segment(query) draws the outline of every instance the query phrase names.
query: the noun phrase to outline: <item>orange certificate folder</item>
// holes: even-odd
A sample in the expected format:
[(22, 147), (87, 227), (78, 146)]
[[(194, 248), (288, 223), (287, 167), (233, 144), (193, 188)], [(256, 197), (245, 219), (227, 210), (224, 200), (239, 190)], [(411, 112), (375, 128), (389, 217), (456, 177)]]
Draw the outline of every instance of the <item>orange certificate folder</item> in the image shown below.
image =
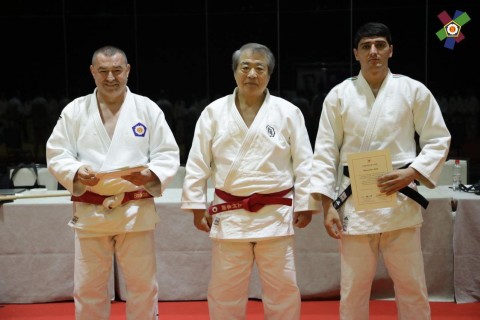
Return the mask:
[(134, 172), (139, 172), (149, 167), (145, 165), (140, 165), (138, 166), (131, 166), (123, 167), (107, 171), (101, 171), (96, 173), (96, 178), (101, 179), (108, 179), (119, 178), (122, 176), (128, 175)]

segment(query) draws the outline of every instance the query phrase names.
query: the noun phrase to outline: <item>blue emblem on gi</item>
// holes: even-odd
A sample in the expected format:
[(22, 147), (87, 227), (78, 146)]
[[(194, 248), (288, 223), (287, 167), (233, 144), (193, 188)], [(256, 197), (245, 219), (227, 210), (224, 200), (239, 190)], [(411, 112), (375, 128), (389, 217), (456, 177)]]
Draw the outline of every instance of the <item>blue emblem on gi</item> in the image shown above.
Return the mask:
[(132, 128), (134, 135), (140, 137), (144, 137), (146, 133), (147, 129), (146, 126), (139, 122), (140, 123), (138, 123), (132, 127)]

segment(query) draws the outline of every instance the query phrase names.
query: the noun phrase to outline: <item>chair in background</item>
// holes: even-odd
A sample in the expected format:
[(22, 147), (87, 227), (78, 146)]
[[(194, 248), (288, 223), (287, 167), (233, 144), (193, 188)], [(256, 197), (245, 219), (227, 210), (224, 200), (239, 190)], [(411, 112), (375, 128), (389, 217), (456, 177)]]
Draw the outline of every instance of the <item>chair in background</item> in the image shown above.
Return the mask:
[(48, 190), (58, 190), (58, 183), (56, 179), (48, 170), (45, 165), (33, 164), (20, 164), (15, 167), (9, 169), (10, 183), (10, 187), (15, 188), (25, 188), (29, 189), (36, 188), (45, 188)]

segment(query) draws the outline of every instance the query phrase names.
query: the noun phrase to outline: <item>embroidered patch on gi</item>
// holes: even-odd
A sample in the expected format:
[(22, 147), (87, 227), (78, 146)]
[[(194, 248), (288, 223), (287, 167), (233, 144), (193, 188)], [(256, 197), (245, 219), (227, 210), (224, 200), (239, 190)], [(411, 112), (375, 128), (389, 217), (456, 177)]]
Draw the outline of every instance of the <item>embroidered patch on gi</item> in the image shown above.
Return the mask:
[(268, 125), (266, 127), (267, 132), (270, 137), (274, 137), (275, 135), (275, 130), (272, 126)]
[(70, 224), (76, 224), (79, 218), (77, 216), (73, 216), (73, 217), (70, 222)]
[(349, 219), (348, 216), (345, 216), (343, 220), (343, 231), (346, 231), (348, 227), (348, 223)]
[(138, 123), (132, 127), (132, 129), (134, 133), (134, 135), (140, 137), (144, 137), (145, 135), (147, 130), (146, 126), (139, 122), (140, 123)]
[(218, 226), (220, 222), (220, 217), (218, 216), (216, 216), (213, 222), (213, 225)]

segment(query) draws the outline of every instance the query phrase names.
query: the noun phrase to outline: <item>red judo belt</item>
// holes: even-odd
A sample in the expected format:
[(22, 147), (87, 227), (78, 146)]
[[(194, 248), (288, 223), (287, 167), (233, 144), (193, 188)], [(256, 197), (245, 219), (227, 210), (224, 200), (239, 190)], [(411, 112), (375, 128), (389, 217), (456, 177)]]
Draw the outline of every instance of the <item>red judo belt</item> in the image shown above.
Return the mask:
[(273, 204), (285, 205), (292, 206), (292, 198), (284, 198), (292, 189), (292, 188), (278, 192), (267, 194), (259, 194), (255, 193), (249, 196), (244, 196), (244, 197), (232, 195), (221, 190), (215, 188), (215, 194), (223, 200), (227, 202), (215, 205), (211, 205), (208, 209), (208, 211), (211, 215), (225, 211), (233, 210), (242, 209), (252, 212), (256, 212), (266, 205)]
[[(81, 202), (99, 205), (102, 205), (105, 199), (115, 195), (101, 195), (88, 191), (80, 196), (72, 196), (71, 201)], [(130, 192), (125, 192), (121, 205), (132, 200), (137, 200), (154, 197), (143, 189), (138, 190)]]

